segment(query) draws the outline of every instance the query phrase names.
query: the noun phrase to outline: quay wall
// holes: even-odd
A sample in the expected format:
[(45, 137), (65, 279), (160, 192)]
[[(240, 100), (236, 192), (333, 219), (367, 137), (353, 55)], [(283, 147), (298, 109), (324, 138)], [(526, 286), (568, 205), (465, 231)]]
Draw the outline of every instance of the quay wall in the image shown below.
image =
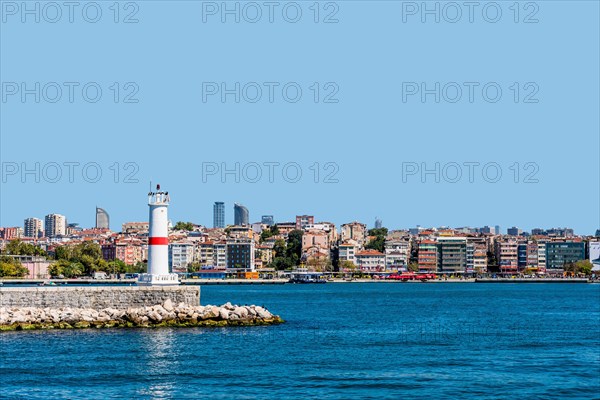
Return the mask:
[(0, 288), (0, 307), (22, 307), (55, 308), (65, 307), (94, 309), (98, 310), (108, 308), (120, 309), (137, 308), (162, 304), (169, 298), (173, 304), (183, 303), (188, 306), (198, 306), (200, 302), (200, 286), (170, 286), (160, 287), (138, 286), (101, 286), (99, 287), (22, 287)]

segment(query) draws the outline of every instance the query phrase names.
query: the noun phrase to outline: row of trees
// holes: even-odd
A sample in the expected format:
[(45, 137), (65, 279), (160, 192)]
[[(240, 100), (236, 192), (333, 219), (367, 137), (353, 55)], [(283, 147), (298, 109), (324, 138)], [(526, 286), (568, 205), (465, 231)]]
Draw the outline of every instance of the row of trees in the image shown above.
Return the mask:
[(32, 244), (24, 242), (18, 239), (10, 241), (6, 246), (3, 253), (9, 255), (19, 255), (42, 256), (47, 256), (46, 252), (41, 248)]
[(0, 258), (0, 277), (15, 278), (22, 278), (28, 273), (28, 269), (24, 267), (20, 261), (12, 256), (45, 256), (46, 252), (42, 249), (32, 244), (26, 243), (18, 239), (10, 241), (5, 247)]
[(20, 261), (12, 257), (4, 255), (0, 257), (0, 277), (15, 277), (20, 278), (24, 276), (28, 273), (28, 269), (23, 266)]
[(55, 257), (56, 261), (49, 267), (49, 272), (51, 276), (62, 276), (67, 278), (71, 278), (81, 276), (89, 276), (96, 272), (105, 272), (110, 274), (125, 273), (138, 273), (145, 272), (147, 266), (143, 263), (139, 263), (135, 265), (129, 265), (120, 260), (107, 261), (102, 258), (102, 252), (99, 244), (92, 242), (84, 242), (76, 245), (68, 245), (60, 246), (55, 249)]

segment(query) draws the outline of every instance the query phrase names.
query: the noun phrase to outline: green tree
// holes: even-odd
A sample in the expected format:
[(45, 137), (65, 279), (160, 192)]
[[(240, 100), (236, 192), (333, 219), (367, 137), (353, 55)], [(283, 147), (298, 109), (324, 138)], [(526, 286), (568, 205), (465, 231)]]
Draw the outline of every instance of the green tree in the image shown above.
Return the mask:
[(383, 253), (385, 250), (385, 243), (388, 232), (388, 228), (375, 228), (368, 231), (368, 236), (374, 236), (365, 247), (367, 249), (373, 249)]
[(190, 273), (198, 272), (202, 269), (202, 265), (198, 262), (192, 262), (187, 265), (187, 272)]
[(286, 242), (282, 239), (278, 239), (275, 243), (273, 249), (275, 258), (276, 257), (285, 257), (286, 253)]
[(352, 262), (348, 260), (344, 260), (339, 263), (339, 270), (342, 271), (347, 271), (354, 272), (357, 268), (357, 266)]
[(117, 259), (113, 260), (106, 263), (106, 268), (105, 272), (107, 272), (113, 274), (122, 273), (126, 273), (127, 271), (127, 264), (121, 260)]
[(145, 262), (139, 262), (133, 266), (129, 265), (128, 264), (126, 272), (129, 273), (146, 273), (147, 271), (147, 263)]
[(419, 270), (419, 266), (417, 262), (410, 262), (407, 269), (410, 271), (414, 272), (418, 272)]
[(270, 267), (275, 269), (278, 270), (288, 270), (292, 269), (295, 265), (292, 261), (292, 260), (286, 257), (275, 257), (273, 261), (271, 262)]
[(269, 238), (275, 235), (273, 233), (271, 230), (272, 229), (266, 229), (262, 231), (260, 237), (260, 243), (262, 243)]
[[(91, 275), (93, 272), (98, 271), (112, 272), (107, 262), (102, 257), (102, 252), (99, 244), (91, 241), (87, 241), (76, 245), (68, 245), (60, 246), (55, 249), (55, 259), (58, 261), (66, 261), (77, 264), (77, 267), (67, 267), (69, 272), (65, 273), (63, 271), (62, 275), (73, 274), (73, 276), (86, 274)], [(63, 269), (67, 268), (66, 264), (59, 264), (59, 267)]]
[(29, 272), (27, 268), (23, 267), (20, 261), (12, 257), (6, 256), (0, 256), (0, 277), (10, 277), (21, 278)]
[(194, 229), (194, 225), (192, 222), (188, 222), (178, 221), (174, 227), (173, 229), (176, 230), (180, 230), (191, 231)]
[(578, 274), (591, 275), (593, 264), (588, 260), (580, 260), (575, 262), (569, 263), (565, 265), (564, 269), (566, 272), (570, 272), (574, 274)]
[(293, 230), (289, 232), (288, 237), (286, 254), (288, 258), (294, 258), (298, 261), (300, 259), (302, 250), (302, 241), (303, 231), (299, 230)]
[(6, 247), (3, 253), (13, 255), (25, 255), (46, 256), (46, 252), (39, 247), (32, 244), (23, 242), (19, 239), (14, 239), (9, 242)]
[(84, 273), (84, 265), (79, 262), (74, 262), (67, 260), (61, 259), (63, 260), (56, 260), (53, 264), (49, 266), (48, 270), (49, 274), (53, 277), (57, 277), (62, 276), (66, 278), (71, 278), (75, 277), (80, 276)]

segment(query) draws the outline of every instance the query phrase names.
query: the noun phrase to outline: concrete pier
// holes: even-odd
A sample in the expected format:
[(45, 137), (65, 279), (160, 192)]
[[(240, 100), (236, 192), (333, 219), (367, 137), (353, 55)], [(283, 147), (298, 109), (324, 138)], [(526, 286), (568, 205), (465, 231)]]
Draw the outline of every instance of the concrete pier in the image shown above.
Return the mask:
[(106, 286), (72, 287), (67, 286), (51, 287), (0, 287), (0, 307), (22, 307), (55, 308), (66, 307), (94, 309), (98, 310), (107, 308), (124, 309), (135, 307), (153, 306), (157, 304), (163, 304), (167, 299), (176, 305), (181, 303), (191, 306), (198, 306), (200, 302), (200, 286), (160, 286), (156, 287), (146, 286)]

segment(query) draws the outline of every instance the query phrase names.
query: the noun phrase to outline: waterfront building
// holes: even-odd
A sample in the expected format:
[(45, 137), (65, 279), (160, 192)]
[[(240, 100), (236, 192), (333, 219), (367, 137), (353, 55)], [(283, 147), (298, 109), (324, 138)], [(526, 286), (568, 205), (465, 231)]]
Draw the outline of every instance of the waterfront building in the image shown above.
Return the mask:
[(116, 258), (116, 244), (114, 243), (105, 243), (101, 245), (102, 258), (107, 261), (114, 261)]
[(386, 240), (384, 247), (385, 257), (385, 264), (387, 268), (396, 269), (405, 269), (409, 263), (411, 245), (409, 240), (406, 238), (402, 238), (400, 239), (390, 239)]
[(356, 265), (356, 260), (357, 246), (355, 242), (347, 242), (339, 244), (339, 255), (338, 257), (340, 265), (344, 261), (349, 261)]
[(50, 214), (45, 216), (45, 232), (47, 237), (52, 238), (66, 235), (66, 231), (67, 225), (65, 216), (58, 214)]
[(368, 250), (363, 250), (356, 253), (356, 264), (360, 269), (361, 271), (368, 272), (383, 271), (385, 268), (385, 255), (379, 251), (371, 249), (366, 249)]
[(49, 266), (51, 265), (51, 261), (47, 260), (45, 257), (30, 255), (10, 255), (7, 257), (12, 257), (20, 262), (22, 266), (26, 268), (29, 272), (23, 277), (26, 279), (46, 279), (50, 278), (48, 271)]
[(40, 238), (44, 236), (44, 224), (42, 220), (38, 218), (32, 218), (28, 218), (24, 220), (24, 236), (32, 238)]
[(96, 208), (96, 222), (95, 227), (98, 229), (110, 229), (110, 219), (109, 215), (104, 209), (97, 207)]
[(272, 243), (268, 244), (264, 243), (266, 244), (258, 245), (256, 247), (256, 251), (255, 258), (257, 258), (261, 260), (263, 265), (267, 265), (271, 263), (273, 260), (274, 256), (274, 252)]
[(462, 273), (466, 272), (467, 266), (467, 253), (466, 249), (467, 241), (465, 237), (439, 237), (437, 242), (439, 251), (438, 265), (439, 265), (438, 270), (443, 273)]
[(366, 243), (367, 235), (367, 229), (366, 225), (355, 221), (353, 222), (341, 225), (340, 241), (345, 242), (349, 240), (354, 240), (357, 244), (359, 248), (363, 248)]
[(566, 241), (554, 241), (546, 243), (546, 271), (549, 273), (553, 272), (557, 273), (563, 270), (565, 265), (574, 262), (585, 259), (585, 242)]
[(480, 245), (476, 244), (473, 253), (473, 273), (486, 273), (488, 268), (487, 253), (487, 247), (484, 245)]
[(528, 255), (527, 250), (527, 243), (525, 242), (519, 242), (517, 248), (517, 263), (519, 271), (523, 271), (522, 270), (527, 268)]
[(335, 244), (338, 240), (338, 234), (334, 223), (328, 222), (319, 222), (312, 224), (306, 225), (304, 229), (305, 231), (314, 230), (318, 230), (322, 231), (326, 233), (330, 244)]
[(225, 226), (225, 203), (223, 202), (215, 202), (213, 206), (213, 228), (224, 228)]
[(249, 212), (247, 208), (241, 204), (235, 203), (234, 206), (234, 225), (238, 226), (243, 225), (249, 225)]
[(261, 218), (261, 223), (268, 226), (272, 226), (275, 224), (273, 215), (263, 215)]
[(502, 274), (516, 274), (518, 271), (518, 249), (519, 243), (515, 238), (505, 237), (495, 241), (495, 254), (499, 269)]
[(590, 241), (589, 244), (589, 261), (592, 263), (594, 272), (596, 272), (600, 271), (600, 241)]
[(467, 241), (466, 248), (466, 267), (465, 272), (470, 274), (474, 272), (474, 260), (475, 244)]
[(252, 240), (238, 239), (227, 240), (226, 249), (226, 254), (227, 270), (230, 272), (243, 272), (254, 271), (255, 264), (254, 261), (255, 252), (254, 243)]
[(184, 242), (178, 243), (169, 243), (169, 265), (172, 272), (178, 272), (180, 273), (187, 272), (187, 266), (193, 262), (194, 256), (194, 246), (192, 243)]
[(297, 230), (303, 230), (309, 225), (313, 225), (314, 223), (314, 216), (308, 215), (302, 215), (300, 216), (296, 216), (296, 221), (295, 225)]
[(219, 241), (214, 243), (213, 248), (213, 264), (215, 269), (224, 270), (227, 268), (227, 241)]
[(311, 255), (318, 253), (329, 254), (330, 245), (328, 233), (323, 230), (315, 229), (311, 229), (306, 231), (305, 231), (302, 237), (302, 258), (307, 259)]
[(537, 259), (537, 263), (538, 273), (545, 273), (546, 269), (546, 240), (537, 240), (537, 252), (538, 256)]
[[(143, 253), (141, 244), (141, 240), (136, 239), (130, 240), (125, 239), (117, 242), (114, 246), (114, 258), (118, 259), (122, 261), (128, 265), (134, 265), (138, 263), (143, 261)], [(107, 256), (111, 256), (111, 251), (108, 247), (106, 251)], [(103, 258), (104, 256), (104, 250), (103, 252)]]
[(195, 246), (194, 261), (199, 263), (203, 267), (213, 267), (215, 263), (214, 258), (214, 241), (207, 241), (205, 242), (199, 243)]
[(528, 240), (526, 243), (526, 259), (525, 268), (531, 269), (535, 270), (539, 272), (539, 245), (536, 241), (532, 240)]
[(427, 239), (422, 239), (418, 244), (418, 263), (419, 271), (424, 272), (430, 272), (430, 273), (438, 271), (438, 246), (436, 241)]

